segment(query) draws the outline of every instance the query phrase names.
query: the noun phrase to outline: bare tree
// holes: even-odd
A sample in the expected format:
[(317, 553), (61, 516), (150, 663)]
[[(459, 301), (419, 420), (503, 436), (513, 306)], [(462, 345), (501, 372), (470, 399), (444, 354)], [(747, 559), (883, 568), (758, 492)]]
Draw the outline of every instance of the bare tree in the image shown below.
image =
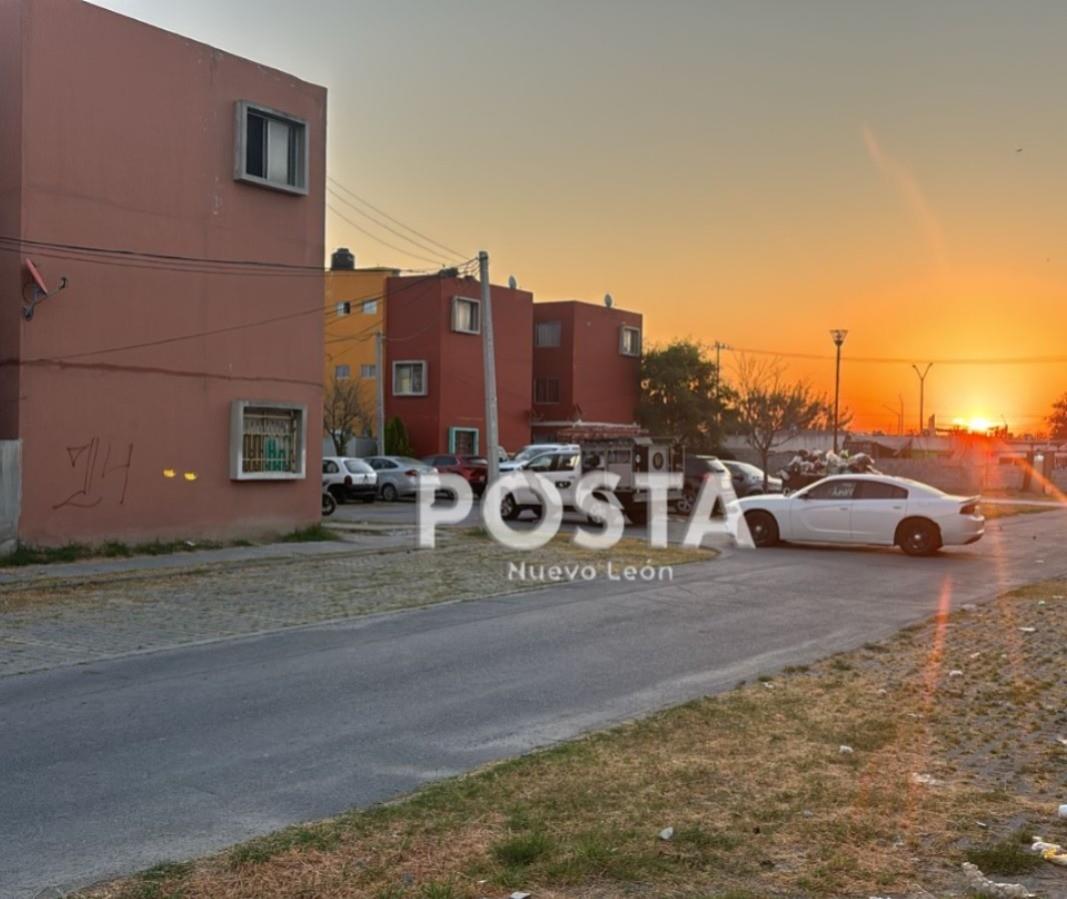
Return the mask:
[(786, 380), (784, 364), (779, 359), (755, 360), (742, 356), (738, 365), (738, 375), (735, 387), (737, 417), (741, 431), (749, 445), (759, 454), (764, 475), (764, 491), (768, 486), (770, 453), (796, 432), (810, 428), (825, 414), (826, 400), (804, 381), (790, 382)]
[(332, 440), (337, 455), (341, 456), (345, 455), (348, 444), (357, 434), (369, 433), (375, 417), (375, 411), (373, 401), (370, 397), (373, 392), (373, 385), (365, 384), (362, 379), (338, 379), (334, 376), (326, 386), (324, 401), (324, 428)]

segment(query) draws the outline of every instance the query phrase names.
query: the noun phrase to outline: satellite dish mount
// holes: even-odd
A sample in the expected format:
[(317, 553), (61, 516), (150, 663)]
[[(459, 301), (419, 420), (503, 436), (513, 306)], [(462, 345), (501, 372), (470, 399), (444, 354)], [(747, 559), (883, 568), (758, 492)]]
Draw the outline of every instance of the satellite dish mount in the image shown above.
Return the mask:
[(23, 316), (27, 321), (32, 320), (36, 306), (48, 298), (57, 294), (66, 288), (69, 280), (64, 276), (60, 277), (58, 287), (53, 291), (49, 291), (42, 275), (31, 259), (27, 258), (24, 263), (31, 279), (24, 290)]

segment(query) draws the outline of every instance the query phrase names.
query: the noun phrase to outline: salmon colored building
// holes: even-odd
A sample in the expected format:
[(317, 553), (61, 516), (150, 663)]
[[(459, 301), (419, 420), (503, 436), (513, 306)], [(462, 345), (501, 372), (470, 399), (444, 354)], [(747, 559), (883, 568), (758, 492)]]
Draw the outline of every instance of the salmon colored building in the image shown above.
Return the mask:
[(357, 384), (364, 407), (369, 414), (357, 436), (376, 437), (377, 379), (377, 333), (384, 333), (385, 307), (385, 287), (387, 279), (400, 273), (399, 269), (383, 267), (355, 268), (355, 257), (344, 247), (332, 253), (330, 269), (326, 272), (326, 311), (324, 384), (328, 399), (334, 384), (353, 381)]
[(640, 364), (642, 348), (642, 315), (608, 306), (576, 301), (554, 301), (534, 304), (532, 428), (534, 440), (553, 441), (558, 431), (577, 426), (631, 426), (635, 423), (640, 391)]
[(25, 544), (233, 536), (291, 529), (319, 520), (322, 380), (326, 90), (286, 74), (77, 0), (3, 0), (0, 4), (0, 270), (0, 424), (2, 517)]
[[(385, 419), (399, 418), (406, 428), (414, 453), (419, 456), (446, 452), (481, 455), (490, 452), (485, 439), (481, 283), (472, 277), (453, 277), (446, 271), (438, 275), (389, 278), (386, 286)], [(533, 296), (528, 292), (492, 284), (491, 294), (498, 404), (499, 444), (512, 453), (530, 441), (530, 389), (532, 369)]]

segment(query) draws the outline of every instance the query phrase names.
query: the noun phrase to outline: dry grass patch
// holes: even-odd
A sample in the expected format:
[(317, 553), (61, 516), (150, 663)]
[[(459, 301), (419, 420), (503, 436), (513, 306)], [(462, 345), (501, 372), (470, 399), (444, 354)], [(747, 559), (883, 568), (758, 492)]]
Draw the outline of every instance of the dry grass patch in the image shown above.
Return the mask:
[[(1024, 842), (1035, 832), (1054, 842), (1067, 842), (1067, 826), (1054, 815), (1065, 791), (1067, 695), (1063, 650), (1067, 636), (1067, 581), (1026, 588), (978, 609), (947, 614), (877, 644), (732, 691), (424, 789), (404, 801), (263, 837), (160, 878), (133, 878), (88, 891), (92, 899), (220, 899), (288, 897), (427, 899), (499, 897), (521, 888), (538, 898), (627, 896), (730, 897), (967, 896), (959, 865), (970, 858), (996, 879), (1023, 880), (1041, 896), (1067, 895), (1067, 872), (1035, 859)], [(669, 842), (657, 836), (667, 826), (675, 828)]]
[(1067, 506), (1039, 505), (1020, 503), (1005, 504), (995, 503), (981, 503), (981, 510), (987, 521), (1000, 518), (1039, 513), (1057, 511)]

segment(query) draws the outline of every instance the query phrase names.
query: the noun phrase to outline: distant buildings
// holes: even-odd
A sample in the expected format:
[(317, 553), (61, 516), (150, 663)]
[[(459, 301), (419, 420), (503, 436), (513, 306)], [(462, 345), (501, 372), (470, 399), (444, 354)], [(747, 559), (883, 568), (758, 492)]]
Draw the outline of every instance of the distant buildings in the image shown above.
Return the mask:
[[(0, 291), (5, 311), (0, 321), (0, 537), (32, 543), (222, 536), (286, 530), (318, 521), (322, 374), (326, 90), (277, 71), (78, 0), (6, 0), (0, 4)], [(42, 296), (33, 269), (50, 292), (67, 279), (67, 289), (37, 304), (30, 320), (19, 313)]]
[(364, 408), (371, 413), (354, 437), (376, 437), (377, 382), (380, 375), (377, 369), (377, 334), (384, 331), (385, 289), (387, 279), (399, 274), (399, 269), (380, 267), (356, 268), (354, 256), (344, 247), (332, 253), (330, 269), (326, 273), (326, 308), (324, 384), (327, 398), (336, 383), (350, 382), (357, 385)]

